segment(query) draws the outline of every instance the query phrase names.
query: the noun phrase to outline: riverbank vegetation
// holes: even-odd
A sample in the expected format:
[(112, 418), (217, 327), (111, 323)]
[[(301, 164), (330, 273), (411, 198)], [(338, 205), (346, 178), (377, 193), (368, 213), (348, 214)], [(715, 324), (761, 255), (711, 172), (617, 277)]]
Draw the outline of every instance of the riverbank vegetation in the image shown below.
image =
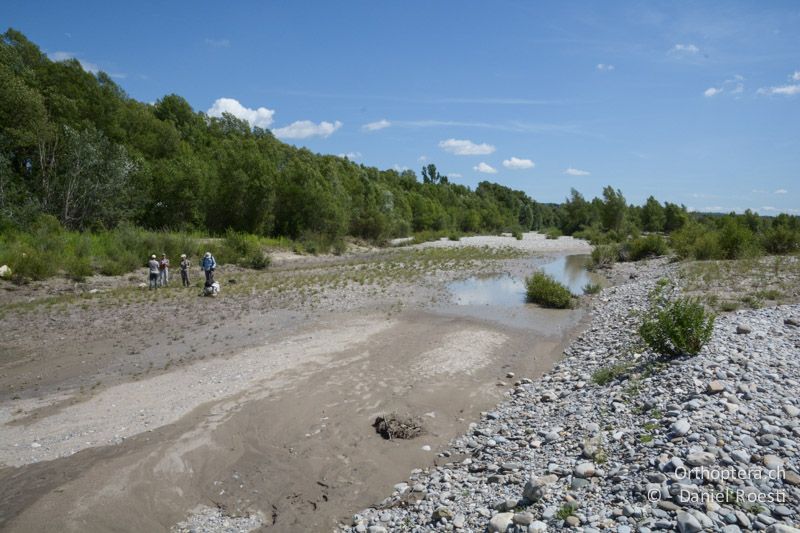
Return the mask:
[(526, 295), (528, 303), (535, 303), (548, 308), (566, 309), (573, 307), (573, 298), (568, 288), (543, 272), (536, 272), (526, 279)]
[(414, 242), (443, 238), (458, 240), (464, 235), (508, 233), (519, 239), (525, 231), (543, 231), (550, 240), (565, 234), (587, 239), (597, 246), (594, 256), (597, 266), (667, 254), (671, 249), (679, 257), (702, 259), (731, 259), (768, 254), (790, 254), (800, 249), (800, 218), (793, 216), (762, 217), (750, 212), (720, 216), (688, 213), (685, 207), (650, 197), (643, 206), (629, 205), (621, 191), (606, 186), (601, 197), (587, 200), (576, 190), (561, 204), (544, 203), (502, 185), (482, 181), (475, 189), (454, 183), (431, 163), (420, 172), (383, 170), (354, 163), (344, 157), (317, 154), (279, 141), (272, 133), (227, 114), (216, 118), (193, 110), (185, 99), (171, 93), (151, 104), (133, 100), (106, 74), (85, 72), (78, 61), (51, 61), (36, 45), (14, 29), (0, 35), (0, 265), (8, 264), (18, 280), (46, 278), (60, 272), (78, 280), (94, 273), (120, 274), (142, 266), (149, 254), (165, 252), (175, 259), (181, 252), (196, 256), (209, 249), (220, 262), (263, 268), (269, 263), (265, 251), (279, 247), (310, 254), (345, 251), (347, 237), (380, 246), (392, 238), (414, 236)]

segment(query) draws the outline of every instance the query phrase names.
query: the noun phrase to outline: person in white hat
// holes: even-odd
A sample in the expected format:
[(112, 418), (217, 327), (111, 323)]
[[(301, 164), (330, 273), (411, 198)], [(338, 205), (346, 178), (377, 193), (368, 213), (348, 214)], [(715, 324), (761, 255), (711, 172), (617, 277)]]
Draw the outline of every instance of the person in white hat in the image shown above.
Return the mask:
[(190, 285), (188, 273), (190, 266), (190, 262), (188, 259), (186, 254), (181, 254), (180, 268), (182, 283), (183, 287), (189, 287)]
[(149, 272), (149, 289), (153, 290), (158, 287), (159, 273), (159, 263), (156, 259), (156, 255), (152, 254), (148, 262)]
[(206, 279), (206, 285), (211, 285), (214, 281), (214, 271), (216, 267), (216, 262), (214, 257), (210, 252), (206, 252), (202, 260), (201, 265), (203, 271), (204, 271)]

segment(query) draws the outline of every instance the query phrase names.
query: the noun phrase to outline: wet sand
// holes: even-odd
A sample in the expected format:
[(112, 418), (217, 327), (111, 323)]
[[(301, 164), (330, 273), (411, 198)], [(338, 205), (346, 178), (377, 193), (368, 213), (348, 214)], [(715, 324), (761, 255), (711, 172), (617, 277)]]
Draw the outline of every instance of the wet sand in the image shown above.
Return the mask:
[[(368, 293), (354, 304), (332, 310), (272, 308), (245, 300), (233, 308), (223, 301), (186, 301), (186, 334), (160, 333), (149, 337), (134, 318), (127, 328), (125, 320), (94, 316), (98, 329), (90, 332), (39, 326), (40, 338), (26, 344), (16, 336), (1, 339), (9, 354), (3, 361), (0, 380), (13, 387), (0, 404), (0, 463), (0, 528), (11, 531), (167, 531), (201, 505), (219, 508), (229, 517), (259, 513), (266, 531), (327, 530), (386, 494), (413, 469), (431, 466), (452, 438), (466, 430), (469, 423), (498, 403), (513, 381), (504, 376), (533, 377), (548, 369), (561, 353), (562, 346), (582, 327), (583, 311), (523, 310), (484, 306), (478, 310), (441, 301), (431, 305), (431, 289), (414, 292), (400, 286), (401, 306), (391, 290), (381, 297)], [(423, 419), (427, 433), (413, 440), (384, 440), (370, 427), (376, 416), (394, 411), (416, 415)], [(197, 306), (214, 306), (217, 319), (201, 325)], [(510, 273), (531, 261), (511, 261), (504, 265)], [(515, 313), (516, 320), (504, 320), (502, 313)]]

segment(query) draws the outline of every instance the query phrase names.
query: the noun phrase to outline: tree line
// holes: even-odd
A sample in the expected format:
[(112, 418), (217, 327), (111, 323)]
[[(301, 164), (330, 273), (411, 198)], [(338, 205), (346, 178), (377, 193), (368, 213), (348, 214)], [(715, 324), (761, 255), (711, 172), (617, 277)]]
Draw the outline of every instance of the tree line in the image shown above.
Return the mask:
[[(228, 114), (218, 118), (194, 111), (185, 99), (172, 93), (149, 105), (129, 97), (106, 73), (86, 73), (77, 60), (52, 61), (21, 33), (11, 28), (0, 37), (0, 234), (30, 231), (44, 215), (55, 219), (65, 230), (103, 232), (120, 226), (222, 235), (231, 232), (320, 243), (323, 248), (350, 236), (378, 242), (423, 231), (445, 234), (515, 232), (539, 230), (619, 242), (643, 232), (673, 233), (702, 225), (721, 230), (729, 226), (750, 233), (743, 239), (763, 244), (766, 235), (777, 244), (773, 249), (797, 249), (798, 218), (785, 215), (769, 219), (750, 213), (719, 218), (689, 214), (684, 206), (649, 198), (643, 206), (629, 205), (620, 190), (606, 186), (601, 197), (588, 200), (575, 190), (561, 205), (538, 202), (521, 191), (483, 181), (474, 189), (453, 183), (432, 164), (421, 169), (421, 181), (413, 171), (382, 170), (285, 144), (266, 131)], [(709, 237), (694, 228), (697, 239)]]

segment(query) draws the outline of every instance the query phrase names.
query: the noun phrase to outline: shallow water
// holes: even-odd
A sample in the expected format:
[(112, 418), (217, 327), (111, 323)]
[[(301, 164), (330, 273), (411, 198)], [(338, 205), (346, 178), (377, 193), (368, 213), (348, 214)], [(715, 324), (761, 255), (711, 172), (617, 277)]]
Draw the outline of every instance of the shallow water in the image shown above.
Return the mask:
[[(452, 300), (455, 304), (465, 306), (490, 306), (517, 307), (525, 304), (526, 291), (524, 279), (507, 275), (500, 275), (487, 277), (473, 277), (451, 283), (448, 288), (452, 296)], [(538, 268), (566, 286), (573, 294), (578, 295), (583, 294), (583, 288), (586, 284), (595, 282), (587, 269), (589, 255), (565, 255), (544, 264)]]

